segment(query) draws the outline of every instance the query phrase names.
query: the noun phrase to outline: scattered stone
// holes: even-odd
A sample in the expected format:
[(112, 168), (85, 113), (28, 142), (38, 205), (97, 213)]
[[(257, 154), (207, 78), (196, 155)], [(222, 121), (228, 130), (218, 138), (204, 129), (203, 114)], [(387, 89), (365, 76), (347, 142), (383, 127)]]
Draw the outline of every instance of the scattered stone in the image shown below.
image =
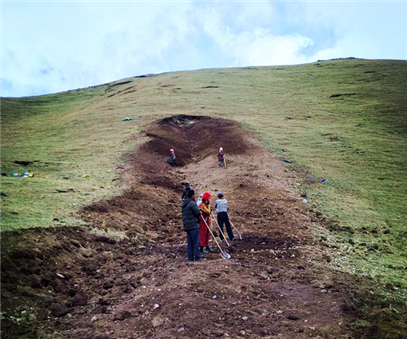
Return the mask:
[(52, 314), (56, 317), (61, 317), (69, 313), (70, 309), (65, 307), (56, 307), (52, 312)]
[(30, 313), (32, 314), (29, 314), (28, 318), (29, 322), (33, 322), (37, 321), (37, 317), (34, 313)]
[(95, 316), (93, 316), (91, 320), (93, 322), (98, 320), (99, 319)]
[(108, 279), (104, 282), (103, 287), (104, 289), (108, 289), (113, 287), (114, 285), (114, 280), (112, 279)]
[(65, 276), (59, 273), (56, 273), (57, 276), (63, 279), (65, 279)]
[(287, 319), (296, 321), (299, 320), (299, 317), (294, 314), (289, 314), (287, 317)]
[(182, 327), (178, 329), (177, 332), (180, 333), (183, 331), (184, 331), (184, 327)]
[(115, 314), (114, 319), (115, 320), (121, 320), (121, 321), (123, 320), (131, 317), (131, 313), (128, 311), (122, 311), (119, 313)]
[(153, 327), (157, 327), (163, 324), (164, 324), (165, 321), (162, 317), (158, 316), (157, 316), (152, 319), (152, 325)]
[(153, 308), (154, 309), (156, 309), (160, 307), (159, 304), (155, 304)]
[(248, 318), (247, 316), (243, 316), (242, 319), (243, 320), (245, 321), (249, 319)]
[(323, 289), (319, 292), (323, 293), (327, 293), (327, 290), (325, 289)]
[(86, 304), (86, 299), (82, 294), (78, 293), (72, 299), (71, 305), (74, 306), (85, 306)]

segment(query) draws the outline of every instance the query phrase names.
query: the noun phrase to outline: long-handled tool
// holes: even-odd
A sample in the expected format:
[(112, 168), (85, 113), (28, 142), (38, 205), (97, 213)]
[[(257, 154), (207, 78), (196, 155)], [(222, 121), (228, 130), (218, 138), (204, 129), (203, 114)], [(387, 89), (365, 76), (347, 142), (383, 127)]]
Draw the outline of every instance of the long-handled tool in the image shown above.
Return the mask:
[(217, 225), (220, 232), (228, 247), (230, 252), (235, 253), (236, 251), (236, 250), (227, 240), (223, 232), (220, 227), (220, 226), (215, 218), (211, 212), (211, 216), (213, 220), (216, 224)]
[(226, 169), (226, 157), (224, 157), (224, 163)]
[(242, 235), (241, 234), (233, 224), (229, 219), (230, 223), (234, 229), (239, 235), (239, 239), (242, 240)]
[(220, 256), (224, 259), (231, 259), (231, 258), (230, 254), (229, 254), (224, 251), (223, 250), (216, 239), (212, 231), (209, 227), (204, 218), (201, 215), (201, 217), (210, 233), (216, 244), (220, 251)]

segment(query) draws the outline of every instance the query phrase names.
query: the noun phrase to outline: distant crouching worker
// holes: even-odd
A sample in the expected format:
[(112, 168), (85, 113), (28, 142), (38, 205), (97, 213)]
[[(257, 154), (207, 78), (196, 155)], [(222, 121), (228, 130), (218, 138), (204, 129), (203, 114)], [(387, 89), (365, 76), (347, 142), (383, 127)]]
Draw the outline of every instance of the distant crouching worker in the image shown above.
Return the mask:
[(218, 155), (219, 167), (222, 167), (224, 162), (224, 158), (223, 149), (224, 148), (220, 147)]
[(170, 149), (171, 156), (170, 157), (168, 160), (168, 163), (172, 166), (177, 166), (175, 153), (174, 149)]

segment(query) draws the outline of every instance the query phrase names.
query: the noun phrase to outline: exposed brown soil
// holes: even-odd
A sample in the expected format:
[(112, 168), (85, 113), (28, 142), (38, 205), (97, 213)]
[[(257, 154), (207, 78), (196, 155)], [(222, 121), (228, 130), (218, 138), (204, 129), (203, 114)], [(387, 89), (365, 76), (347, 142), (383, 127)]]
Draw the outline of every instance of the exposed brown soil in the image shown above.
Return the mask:
[[(179, 116), (161, 120), (145, 133), (152, 139), (136, 151), (121, 179), (130, 188), (120, 196), (98, 202), (84, 209), (83, 218), (99, 229), (116, 229), (128, 236), (122, 242), (106, 235), (92, 235), (86, 228), (58, 228), (22, 230), (2, 233), (2, 338), (212, 338), (216, 337), (251, 338), (402, 338), (406, 330), (406, 318), (392, 311), (390, 304), (378, 296), (379, 288), (374, 281), (349, 275), (333, 265), (332, 253), (315, 240), (314, 231), (319, 227), (318, 218), (303, 204), (292, 174), (277, 156), (264, 150), (241, 126), (232, 121), (198, 117)], [(236, 251), (230, 260), (223, 260), (217, 252), (205, 255), (207, 262), (186, 263), (186, 240), (179, 217), (182, 187), (180, 183), (187, 179), (198, 192), (210, 191), (213, 203), (219, 190), (229, 202), (229, 212), (231, 219), (242, 235), (242, 240), (232, 241)], [(227, 167), (218, 168), (216, 153), (221, 145), (225, 150)], [(171, 167), (166, 163), (170, 148), (175, 148), (179, 167)], [(298, 170), (296, 180), (307, 180), (306, 174)]]

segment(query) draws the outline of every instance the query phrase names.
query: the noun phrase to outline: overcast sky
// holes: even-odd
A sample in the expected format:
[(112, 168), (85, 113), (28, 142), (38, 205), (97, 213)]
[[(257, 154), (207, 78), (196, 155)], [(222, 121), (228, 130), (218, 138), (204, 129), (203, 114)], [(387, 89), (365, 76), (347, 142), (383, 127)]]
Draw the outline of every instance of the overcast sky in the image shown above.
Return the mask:
[(288, 2), (266, 1), (226, 2), (164, 1), (160, 2), (120, 1), (1, 1), (1, 97), (16, 97), (47, 94), (96, 85), (138, 75), (195, 69), (273, 65), (293, 65), (335, 58), (353, 57), (369, 59), (407, 59), (407, 2), (339, 1), (294, 1)]

